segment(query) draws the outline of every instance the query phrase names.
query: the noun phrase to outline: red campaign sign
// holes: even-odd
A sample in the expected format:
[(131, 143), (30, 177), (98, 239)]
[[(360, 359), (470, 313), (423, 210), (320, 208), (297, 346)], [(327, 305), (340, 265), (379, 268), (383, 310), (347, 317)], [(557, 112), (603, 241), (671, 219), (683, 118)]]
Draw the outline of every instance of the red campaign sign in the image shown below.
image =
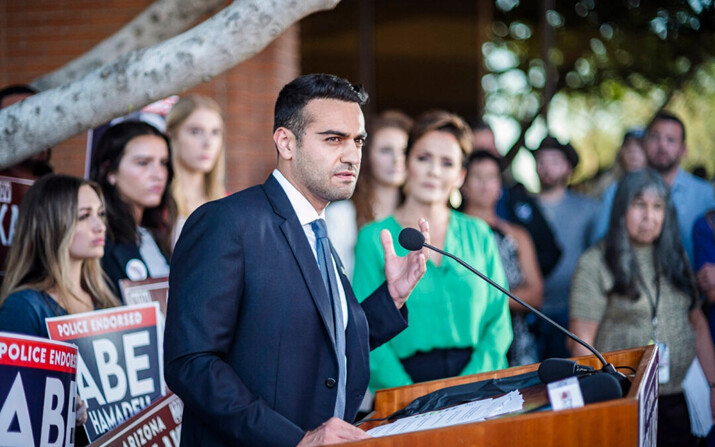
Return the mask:
[(153, 302), (146, 304), (121, 307), (81, 314), (49, 318), (45, 319), (50, 337), (73, 342), (78, 346), (77, 369), (77, 386), (79, 395), (87, 402), (88, 423), (84, 425), (89, 440), (93, 441), (103, 434), (119, 425), (164, 394), (163, 373), (159, 309), (159, 303)]
[(76, 346), (61, 342), (51, 341), (43, 338), (0, 332), (0, 446), (40, 447), (41, 446), (73, 447), (77, 428), (75, 411), (77, 395), (75, 378), (76, 374), (75, 364), (80, 362)]
[(175, 394), (169, 393), (135, 415), (120, 426), (105, 434), (88, 447), (105, 447), (146, 446), (179, 447), (180, 434), (183, 411), (183, 403)]
[(152, 303), (145, 306), (133, 306), (129, 310), (121, 307), (61, 317), (57, 317), (46, 321), (50, 338), (54, 340), (73, 340), (84, 337), (99, 335), (128, 330), (155, 326), (157, 323), (155, 307)]
[(14, 235), (15, 227), (19, 212), (19, 207), (26, 192), (34, 182), (34, 180), (4, 176), (0, 176), (0, 270), (0, 277), (4, 276), (5, 260)]
[(166, 315), (166, 309), (169, 284), (168, 277), (162, 277), (160, 278), (149, 278), (145, 280), (136, 281), (132, 281), (128, 279), (123, 279), (119, 280), (120, 290), (125, 303), (128, 305), (147, 303), (154, 301), (159, 302), (162, 315)]
[(15, 334), (0, 333), (0, 365), (47, 370), (75, 374), (77, 363), (77, 349), (74, 345)]

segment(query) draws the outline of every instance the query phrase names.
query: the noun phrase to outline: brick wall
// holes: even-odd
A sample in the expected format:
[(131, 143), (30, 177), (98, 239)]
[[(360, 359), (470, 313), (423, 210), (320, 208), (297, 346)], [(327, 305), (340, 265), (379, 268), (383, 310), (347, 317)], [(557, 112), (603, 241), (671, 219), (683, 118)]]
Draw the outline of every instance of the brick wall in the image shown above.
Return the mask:
[[(120, 28), (149, 5), (154, 0), (4, 0), (0, 0), (0, 87), (17, 83), (25, 83), (72, 60)], [(224, 109), (227, 123), (227, 189), (232, 192), (263, 181), (275, 164), (275, 152), (271, 136), (274, 100), (283, 85), (299, 74), (299, 26), (292, 26), (259, 54), (208, 82), (190, 90), (214, 97)], [(57, 172), (82, 175), (84, 167), (86, 134), (81, 134), (54, 147), (52, 162)]]

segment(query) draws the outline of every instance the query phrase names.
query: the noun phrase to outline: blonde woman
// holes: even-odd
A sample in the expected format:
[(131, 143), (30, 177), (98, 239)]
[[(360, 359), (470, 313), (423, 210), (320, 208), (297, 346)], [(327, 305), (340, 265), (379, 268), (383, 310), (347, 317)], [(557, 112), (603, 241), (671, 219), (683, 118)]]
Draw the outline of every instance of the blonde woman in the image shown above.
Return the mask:
[[(0, 331), (4, 331), (49, 338), (45, 323), (46, 318), (117, 306), (118, 302), (109, 290), (102, 273), (100, 260), (104, 252), (106, 225), (101, 191), (97, 183), (66, 175), (46, 175), (34, 183), (26, 194), (20, 207), (15, 236), (7, 260), (7, 273), (0, 291)], [(82, 426), (87, 420), (86, 405), (78, 397), (76, 426)], [(85, 445), (89, 442), (84, 436), (84, 430), (78, 430), (76, 445)]]
[(20, 207), (15, 237), (8, 256), (7, 271), (0, 293), (0, 330), (48, 338), (44, 318), (91, 311), (96, 309), (117, 306), (118, 302), (109, 289), (103, 276), (100, 261), (104, 253), (106, 227), (103, 201), (100, 188), (96, 183), (67, 175), (47, 175), (38, 180), (28, 191)]
[(171, 184), (171, 192), (177, 206), (177, 219), (174, 229), (173, 243), (175, 243), (188, 216), (197, 208), (205, 203), (225, 196), (225, 154), (224, 121), (218, 104), (211, 98), (200, 95), (190, 95), (182, 98), (174, 105), (167, 117), (167, 134), (170, 138), (173, 154), (172, 162), (175, 176)]

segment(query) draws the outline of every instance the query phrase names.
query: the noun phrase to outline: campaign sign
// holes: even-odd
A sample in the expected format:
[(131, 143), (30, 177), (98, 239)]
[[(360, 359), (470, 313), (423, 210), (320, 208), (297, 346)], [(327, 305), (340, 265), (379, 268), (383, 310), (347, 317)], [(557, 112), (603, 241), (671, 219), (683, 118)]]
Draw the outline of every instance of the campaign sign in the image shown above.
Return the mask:
[(77, 357), (77, 348), (70, 344), (48, 340), (43, 338), (0, 332), (0, 445), (7, 447), (50, 446), (60, 447), (75, 446), (75, 408), (77, 396), (75, 381)]
[(88, 421), (85, 426), (89, 440), (94, 441), (102, 434), (121, 424), (164, 394), (161, 332), (156, 328), (159, 317), (159, 303), (150, 303), (45, 319), (51, 339), (73, 342), (78, 348), (77, 373), (77, 387), (79, 394), (87, 404)]
[(26, 192), (34, 182), (33, 180), (4, 176), (0, 176), (0, 276), (4, 276), (5, 260), (13, 239), (17, 220), (19, 213), (19, 206)]
[(179, 447), (180, 441), (181, 425), (183, 413), (183, 402), (174, 394), (170, 392), (165, 396), (161, 398), (134, 416), (125, 423), (104, 435), (88, 447), (129, 447), (134, 446)]
[(162, 315), (166, 314), (167, 299), (169, 284), (167, 276), (160, 278), (150, 278), (138, 281), (134, 281), (127, 279), (123, 279), (119, 280), (120, 290), (125, 303), (129, 305), (147, 303), (154, 301), (159, 302)]

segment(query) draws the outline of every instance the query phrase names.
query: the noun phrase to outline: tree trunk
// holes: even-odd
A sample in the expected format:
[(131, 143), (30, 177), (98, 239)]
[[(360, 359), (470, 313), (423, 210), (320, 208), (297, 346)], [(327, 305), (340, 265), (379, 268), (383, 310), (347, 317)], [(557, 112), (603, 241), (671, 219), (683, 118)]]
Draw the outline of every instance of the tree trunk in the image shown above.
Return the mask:
[(190, 28), (203, 16), (210, 13), (214, 13), (224, 4), (226, 0), (158, 0), (117, 32), (103, 41), (87, 52), (53, 72), (44, 75), (32, 81), (31, 85), (41, 91), (46, 90), (66, 84), (112, 61), (118, 57), (133, 50), (147, 47), (166, 40)]
[(229, 6), (208, 20), (180, 35), (148, 48), (135, 50), (69, 84), (39, 93), (16, 104), (0, 110), (0, 157), (0, 167), (6, 167), (82, 132), (162, 98), (175, 94), (204, 82), (258, 53), (289, 26), (307, 15), (320, 10), (333, 8), (340, 0), (278, 0), (246, 1), (236, 0)]

